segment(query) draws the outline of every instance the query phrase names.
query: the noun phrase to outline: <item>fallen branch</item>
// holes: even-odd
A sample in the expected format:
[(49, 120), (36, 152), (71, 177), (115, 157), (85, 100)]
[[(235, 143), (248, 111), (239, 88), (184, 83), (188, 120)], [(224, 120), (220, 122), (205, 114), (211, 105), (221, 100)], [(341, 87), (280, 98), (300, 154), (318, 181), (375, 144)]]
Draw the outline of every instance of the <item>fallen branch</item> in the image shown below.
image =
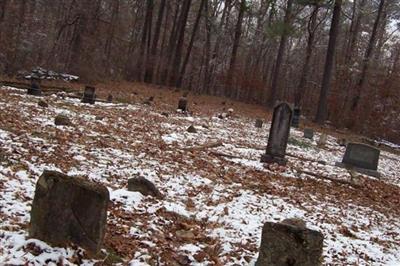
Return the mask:
[(328, 180), (333, 182), (338, 183), (345, 185), (349, 185), (355, 188), (360, 188), (361, 186), (352, 182), (344, 180), (338, 179), (333, 178), (316, 174), (308, 171), (302, 170), (298, 168), (293, 168), (296, 170), (301, 173), (315, 177), (319, 179), (323, 179)]
[(183, 149), (183, 150), (188, 151), (197, 151), (206, 150), (206, 149), (218, 147), (223, 145), (223, 142), (221, 141), (216, 141), (218, 142), (213, 142), (204, 144), (199, 146), (184, 148)]
[(319, 160), (311, 159), (307, 158), (297, 155), (289, 153), (286, 153), (286, 156), (291, 157), (305, 161), (315, 162), (323, 165), (326, 165), (327, 163), (323, 161)]
[(220, 157), (225, 157), (233, 159), (242, 159), (242, 157), (228, 154), (222, 153), (220, 152), (210, 151), (209, 154)]

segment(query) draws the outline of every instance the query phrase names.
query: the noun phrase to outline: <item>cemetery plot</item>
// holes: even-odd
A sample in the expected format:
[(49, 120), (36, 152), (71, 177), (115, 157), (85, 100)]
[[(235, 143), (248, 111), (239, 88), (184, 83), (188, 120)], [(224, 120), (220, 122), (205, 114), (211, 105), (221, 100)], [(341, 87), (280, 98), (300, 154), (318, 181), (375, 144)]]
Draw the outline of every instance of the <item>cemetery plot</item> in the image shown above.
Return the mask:
[[(48, 108), (37, 107), (37, 98), (10, 88), (0, 90), (0, 264), (53, 263), (68, 265), (89, 265), (107, 259), (133, 265), (150, 265), (159, 261), (161, 265), (181, 264), (186, 265), (254, 265), (259, 257), (263, 225), (267, 222), (280, 222), (288, 218), (297, 217), (305, 221), (308, 229), (321, 232), (324, 237), (322, 254), (325, 265), (396, 265), (400, 260), (400, 212), (399, 208), (400, 182), (400, 157), (381, 150), (378, 169), (382, 176), (380, 180), (334, 166), (337, 161), (341, 161), (347, 148), (338, 145), (335, 138), (329, 135), (323, 148), (317, 144), (321, 133), (315, 132), (314, 140), (303, 138), (303, 130), (291, 129), (286, 148), (287, 166), (261, 163), (260, 159), (267, 145), (270, 123), (264, 123), (262, 129), (254, 127), (254, 120), (240, 115), (240, 110), (235, 110), (235, 117), (221, 119), (198, 112), (191, 116), (174, 112), (166, 116), (161, 114), (167, 110), (150, 105), (137, 104), (97, 103), (93, 106), (81, 103), (80, 99), (62, 98), (54, 96), (45, 97)], [(110, 198), (104, 244), (107, 253), (100, 258), (93, 258), (73, 246), (67, 248), (52, 246), (36, 239), (29, 239), (30, 214), (37, 181), (45, 170), (53, 170), (97, 182), (107, 187)], [(155, 188), (142, 181), (152, 191), (158, 191), (163, 197), (141, 194), (135, 185), (129, 192), (129, 179), (142, 177), (154, 184)], [(59, 114), (67, 117), (71, 123), (67, 125), (55, 125), (55, 119)], [(192, 124), (198, 133), (186, 132)], [(171, 103), (171, 110), (176, 110), (177, 99)], [(334, 180), (350, 181), (354, 186)]]

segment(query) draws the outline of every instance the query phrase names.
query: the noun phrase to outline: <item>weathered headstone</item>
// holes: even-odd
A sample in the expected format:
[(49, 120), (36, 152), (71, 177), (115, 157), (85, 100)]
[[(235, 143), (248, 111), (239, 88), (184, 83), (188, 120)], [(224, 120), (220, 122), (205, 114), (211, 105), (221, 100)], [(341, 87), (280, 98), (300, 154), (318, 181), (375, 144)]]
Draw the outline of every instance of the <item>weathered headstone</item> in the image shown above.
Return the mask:
[(297, 128), (299, 127), (301, 111), (302, 110), (298, 107), (294, 107), (293, 112), (293, 117), (291, 122), (291, 126)]
[(41, 96), (42, 94), (41, 86), (40, 85), (38, 80), (34, 78), (31, 80), (31, 84), (30, 88), (28, 88), (27, 94), (37, 96)]
[(183, 112), (187, 112), (188, 108), (187, 110), (188, 101), (186, 97), (181, 97), (178, 102), (178, 110), (182, 111)]
[(159, 198), (162, 198), (163, 196), (161, 193), (152, 182), (148, 180), (143, 177), (135, 177), (137, 178), (132, 178), (128, 180), (128, 191), (140, 192), (143, 195), (148, 196), (148, 195)]
[(326, 133), (321, 133), (320, 137), (319, 138), (317, 143), (319, 147), (325, 147), (327, 142), (328, 136)]
[(339, 162), (336, 163), (337, 166), (354, 169), (356, 171), (368, 175), (380, 178), (380, 174), (377, 171), (380, 153), (380, 150), (374, 147), (365, 144), (357, 143), (348, 143), (347, 145), (345, 154), (341, 163)]
[(292, 111), (288, 103), (279, 103), (274, 109), (273, 117), (269, 135), (266, 153), (262, 155), (261, 162), (268, 163), (277, 163), (281, 165), (285, 165), (287, 161), (285, 158), (286, 150), (290, 129), (290, 125), (292, 117)]
[(82, 103), (86, 103), (93, 104), (95, 103), (96, 96), (95, 92), (95, 88), (90, 86), (86, 86), (84, 92), (83, 97), (81, 101)]
[(84, 248), (93, 253), (97, 253), (102, 246), (105, 231), (107, 214), (107, 209), (109, 201), (109, 193), (106, 187), (77, 177), (71, 177), (55, 171), (44, 171), (37, 182), (31, 212), (30, 231), (29, 229), (30, 237), (39, 239), (54, 245), (61, 246), (65, 246), (72, 242)]
[(258, 128), (262, 128), (263, 124), (263, 120), (259, 119), (256, 119), (255, 123), (255, 127)]
[(304, 128), (304, 138), (306, 138), (312, 140), (313, 140), (314, 134), (314, 130), (311, 128)]
[(266, 266), (270, 265), (279, 266), (316, 266), (321, 265), (321, 259), (323, 248), (323, 236), (320, 232), (308, 229), (302, 225), (292, 224), (288, 222), (277, 223), (267, 222), (263, 225), (261, 244), (259, 252), (259, 256), (255, 266)]

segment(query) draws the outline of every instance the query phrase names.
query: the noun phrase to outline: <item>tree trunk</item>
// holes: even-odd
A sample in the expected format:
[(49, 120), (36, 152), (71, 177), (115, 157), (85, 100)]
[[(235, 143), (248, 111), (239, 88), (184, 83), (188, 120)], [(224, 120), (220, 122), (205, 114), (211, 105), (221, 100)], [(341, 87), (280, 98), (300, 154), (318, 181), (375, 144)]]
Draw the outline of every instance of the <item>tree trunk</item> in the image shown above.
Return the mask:
[(162, 21), (163, 19), (166, 2), (166, 0), (161, 0), (159, 8), (157, 20), (156, 22), (154, 35), (150, 53), (148, 55), (146, 72), (145, 77), (145, 81), (148, 82), (153, 82), (154, 68), (155, 63), (157, 54), (157, 48), (161, 30)]
[(279, 97), (279, 90), (278, 86), (281, 67), (283, 61), (288, 35), (288, 29), (286, 29), (286, 27), (290, 27), (291, 17), (291, 15), (293, 0), (288, 0), (285, 14), (284, 23), (284, 27), (281, 37), (277, 56), (274, 70), (272, 78), (271, 90), (268, 101), (268, 104), (271, 108), (275, 103), (276, 101)]
[(238, 18), (235, 29), (235, 33), (232, 51), (231, 55), (230, 66), (228, 72), (226, 85), (225, 90), (225, 96), (232, 96), (233, 92), (232, 87), (233, 81), (232, 81), (236, 66), (237, 51), (238, 51), (240, 39), (242, 32), (242, 25), (244, 13), (246, 6), (246, 0), (241, 0), (239, 11)]
[(310, 67), (310, 60), (312, 55), (314, 43), (316, 26), (317, 26), (317, 19), (318, 15), (319, 7), (320, 6), (316, 5), (311, 15), (308, 25), (308, 38), (306, 50), (306, 54), (304, 62), (301, 76), (299, 84), (296, 92), (294, 101), (295, 105), (299, 107), (301, 105), (301, 101), (302, 97), (304, 94), (308, 75)]
[(318, 124), (323, 124), (327, 118), (327, 101), (328, 95), (331, 85), (332, 72), (334, 64), (335, 49), (337, 37), (339, 33), (339, 26), (342, 3), (342, 0), (336, 0), (335, 2), (332, 19), (330, 31), (329, 36), (329, 41), (328, 45), (325, 65), (320, 94), (318, 106), (318, 110), (316, 115), (315, 120)]
[(181, 70), (178, 78), (176, 83), (176, 87), (181, 87), (183, 78), (185, 74), (186, 69), (189, 59), (193, 45), (194, 41), (196, 35), (200, 20), (203, 8), (207, 0), (201, 0), (201, 1), (198, 13), (194, 24), (192, 33), (191, 37), (187, 51), (185, 58), (183, 62)]
[(379, 6), (377, 15), (370, 38), (367, 49), (364, 56), (363, 61), (363, 65), (360, 77), (357, 85), (356, 94), (353, 99), (351, 109), (351, 111), (355, 111), (357, 108), (360, 101), (362, 91), (363, 91), (366, 81), (369, 68), (370, 59), (371, 59), (374, 47), (375, 47), (377, 32), (383, 10), (384, 4), (385, 4), (385, 0), (381, 0)]

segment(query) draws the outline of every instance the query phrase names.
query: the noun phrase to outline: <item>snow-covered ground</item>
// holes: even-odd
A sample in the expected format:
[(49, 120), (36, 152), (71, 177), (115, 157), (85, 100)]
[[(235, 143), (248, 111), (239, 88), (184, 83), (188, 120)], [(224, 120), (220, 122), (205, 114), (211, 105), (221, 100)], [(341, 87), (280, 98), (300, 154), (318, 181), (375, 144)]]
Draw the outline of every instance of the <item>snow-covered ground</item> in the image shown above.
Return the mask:
[[(37, 107), (38, 98), (26, 95), (18, 89), (2, 87), (0, 93), (0, 264), (25, 265), (63, 264), (68, 265), (92, 265), (100, 260), (87, 258), (83, 250), (77, 247), (52, 247), (45, 243), (28, 237), (31, 204), (37, 179), (44, 169), (58, 170), (71, 175), (83, 176), (107, 186), (110, 192), (112, 203), (109, 211), (104, 253), (114, 253), (122, 260), (121, 264), (142, 265), (175, 265), (253, 265), (257, 257), (263, 223), (297, 217), (306, 221), (309, 228), (321, 231), (324, 235), (324, 265), (400, 265), (400, 156), (382, 151), (378, 169), (382, 176), (381, 180), (359, 175), (353, 181), (355, 185), (343, 184), (333, 180), (350, 181), (350, 174), (345, 170), (334, 166), (335, 162), (340, 161), (346, 149), (338, 145), (336, 139), (330, 135), (326, 148), (319, 148), (316, 142), (303, 138), (301, 131), (292, 129), (287, 152), (289, 161), (287, 167), (265, 166), (259, 161), (267, 142), (269, 123), (262, 129), (255, 129), (253, 119), (237, 115), (223, 120), (198, 114), (190, 117), (172, 112), (168, 118), (160, 114), (165, 110), (153, 106), (98, 103), (94, 106), (82, 104), (76, 99), (60, 99), (55, 96), (44, 97), (50, 103), (48, 108)], [(162, 200), (127, 191), (127, 179), (140, 175), (154, 182), (165, 196)], [(54, 117), (61, 113), (68, 115), (74, 126), (54, 126)], [(195, 149), (189, 148), (218, 142), (223, 144), (213, 148)], [(194, 124), (198, 133), (187, 133), (186, 128)], [(308, 171), (318, 176), (307, 175)]]

